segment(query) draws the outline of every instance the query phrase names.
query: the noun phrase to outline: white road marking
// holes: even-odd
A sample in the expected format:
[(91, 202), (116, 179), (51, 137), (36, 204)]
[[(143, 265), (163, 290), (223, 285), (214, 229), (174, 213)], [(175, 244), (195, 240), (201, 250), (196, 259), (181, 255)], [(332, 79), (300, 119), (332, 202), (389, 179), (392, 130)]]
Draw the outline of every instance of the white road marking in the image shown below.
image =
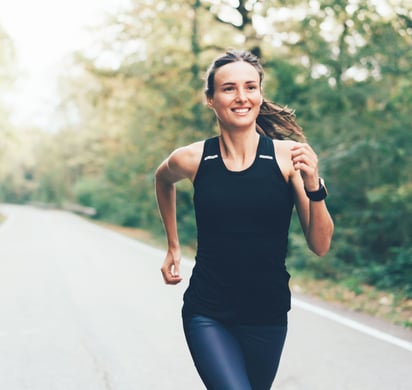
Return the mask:
[(350, 319), (342, 316), (333, 312), (295, 298), (292, 298), (292, 305), (293, 305), (307, 311), (311, 312), (355, 330), (376, 338), (380, 340), (385, 341), (392, 344), (405, 349), (412, 352), (412, 343), (402, 339), (393, 336), (387, 333), (383, 332)]

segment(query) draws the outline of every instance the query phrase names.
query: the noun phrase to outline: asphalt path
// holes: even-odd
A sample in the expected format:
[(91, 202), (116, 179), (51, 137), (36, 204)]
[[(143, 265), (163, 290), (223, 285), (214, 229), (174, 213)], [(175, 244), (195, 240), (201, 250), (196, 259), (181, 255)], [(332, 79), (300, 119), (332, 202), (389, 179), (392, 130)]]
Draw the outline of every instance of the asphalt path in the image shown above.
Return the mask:
[[(182, 296), (190, 274), (192, 262), (185, 259), (182, 269), (184, 280), (179, 286), (164, 286), (159, 269), (164, 255), (161, 251), (103, 228), (67, 212), (1, 204), (0, 212), (9, 216), (0, 227), (0, 390), (200, 390), (204, 388), (195, 371), (185, 343), (180, 318)], [(365, 316), (343, 311), (305, 297), (295, 296), (289, 320), (289, 332), (277, 379), (273, 389), (292, 390), (381, 390), (412, 390), (412, 332), (388, 325)]]

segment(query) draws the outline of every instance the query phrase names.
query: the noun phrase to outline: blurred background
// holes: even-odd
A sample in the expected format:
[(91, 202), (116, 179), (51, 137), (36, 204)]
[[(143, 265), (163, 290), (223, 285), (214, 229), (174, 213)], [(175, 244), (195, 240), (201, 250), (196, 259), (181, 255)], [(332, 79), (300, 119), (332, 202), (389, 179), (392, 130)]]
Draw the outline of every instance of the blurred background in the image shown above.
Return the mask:
[[(203, 76), (209, 63), (228, 48), (249, 49), (260, 57), (265, 69), (264, 92), (267, 99), (293, 108), (310, 142), (320, 156), (321, 170), (329, 189), (328, 205), (335, 221), (335, 235), (331, 252), (321, 260), (309, 254), (295, 216), (292, 223), (288, 264), (295, 281), (293, 289), (315, 293), (325, 299), (344, 301), (354, 309), (380, 315), (407, 328), (412, 325), (412, 0), (266, 0), (194, 0), (188, 1), (116, 0), (40, 0), (35, 2), (16, 0), (0, 2), (0, 202), (85, 210), (91, 218), (121, 227), (143, 230), (156, 240), (163, 232), (154, 197), (153, 174), (160, 162), (176, 147), (214, 135), (216, 131), (214, 114), (203, 105)], [(195, 226), (190, 182), (178, 185), (178, 221), (182, 243), (193, 250), (195, 240)]]

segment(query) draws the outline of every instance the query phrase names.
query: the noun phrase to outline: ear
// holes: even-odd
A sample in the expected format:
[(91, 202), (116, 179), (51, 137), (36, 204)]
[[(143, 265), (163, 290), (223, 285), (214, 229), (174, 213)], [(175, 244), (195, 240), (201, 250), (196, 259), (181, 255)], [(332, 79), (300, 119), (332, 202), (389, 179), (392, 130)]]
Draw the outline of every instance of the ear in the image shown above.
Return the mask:
[(213, 99), (211, 98), (207, 98), (207, 105), (209, 108), (213, 108)]

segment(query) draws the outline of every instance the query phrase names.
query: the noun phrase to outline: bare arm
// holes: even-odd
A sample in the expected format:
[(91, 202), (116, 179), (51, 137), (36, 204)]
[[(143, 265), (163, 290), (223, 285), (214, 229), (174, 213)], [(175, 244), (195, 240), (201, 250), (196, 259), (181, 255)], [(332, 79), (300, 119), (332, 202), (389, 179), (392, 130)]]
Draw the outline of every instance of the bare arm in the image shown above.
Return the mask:
[(295, 202), (298, 214), (309, 248), (315, 253), (320, 256), (324, 255), (329, 251), (331, 243), (334, 227), (332, 219), (328, 211), (325, 201), (312, 201), (308, 199), (305, 192), (305, 188), (309, 191), (315, 191), (319, 189), (318, 157), (311, 147), (307, 144), (297, 143), (291, 147), (291, 157), (293, 168), (291, 179), (295, 190)]
[(330, 247), (334, 227), (332, 219), (327, 209), (325, 201), (311, 202), (305, 192), (305, 188), (309, 191), (315, 191), (319, 188), (318, 161), (317, 155), (309, 145), (304, 143), (298, 143), (291, 141), (275, 141), (276, 156), (282, 172), (286, 180), (290, 180), (294, 189), (295, 203), (301, 226), (309, 248), (315, 253), (320, 256), (326, 255)]
[(188, 178), (193, 181), (199, 164), (202, 151), (203, 143), (199, 142), (176, 150), (165, 160), (160, 165), (156, 171), (155, 176), (155, 185), (156, 197), (160, 214), (162, 219), (166, 234), (168, 246), (166, 257), (161, 270), (166, 284), (176, 284), (181, 281), (180, 268), (181, 253), (176, 220), (176, 192), (175, 183), (186, 178)]

